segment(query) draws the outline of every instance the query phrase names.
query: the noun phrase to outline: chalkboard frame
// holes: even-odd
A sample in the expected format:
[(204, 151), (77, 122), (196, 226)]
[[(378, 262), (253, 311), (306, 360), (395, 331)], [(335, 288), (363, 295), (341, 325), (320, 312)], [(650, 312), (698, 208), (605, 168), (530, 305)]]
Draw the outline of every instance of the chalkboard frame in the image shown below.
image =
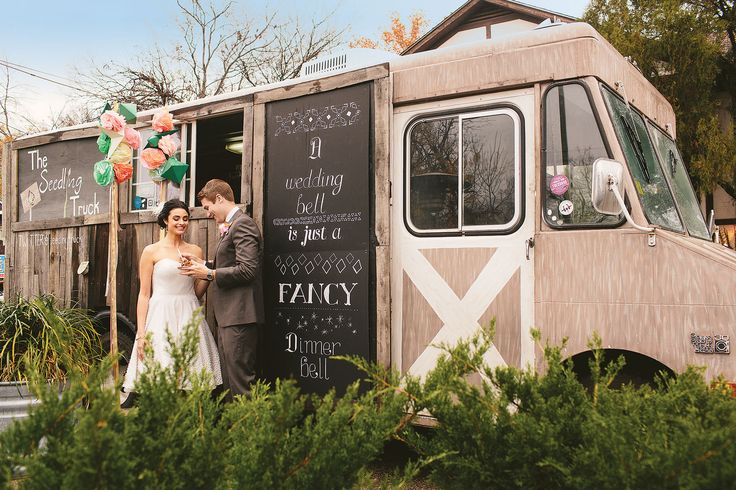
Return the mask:
[[(376, 152), (376, 93), (375, 80), (369, 79), (356, 84), (335, 87), (331, 90), (289, 98), (292, 102), (296, 99), (302, 99), (320, 94), (336, 92), (343, 90), (347, 91), (356, 87), (366, 86), (367, 91), (368, 113), (367, 136), (367, 171), (368, 185), (366, 206), (368, 211), (367, 228), (367, 253), (369, 264), (367, 272), (367, 286), (368, 302), (366, 310), (367, 318), (367, 359), (372, 362), (376, 362), (378, 353), (377, 336), (377, 294), (376, 289), (377, 279), (376, 247), (378, 243), (376, 232), (376, 164), (375, 160)], [(266, 193), (271, 175), (269, 163), (269, 152), (264, 144), (263, 192)], [(269, 199), (264, 195), (263, 204), (263, 230), (266, 235), (268, 227), (266, 221), (270, 215)], [(274, 379), (272, 366), (265, 366), (264, 373), (269, 381)], [(264, 342), (270, 344), (276, 340), (272, 332), (266, 332), (268, 339)], [(273, 326), (269, 322), (273, 318), (267, 318), (267, 331)], [(281, 102), (288, 99), (275, 99), (269, 102)], [(266, 249), (264, 255), (268, 259), (270, 250)], [(337, 385), (338, 393), (346, 387)], [(264, 241), (269, 247), (269, 240), (267, 235)], [(262, 355), (266, 353), (266, 347), (263, 346)], [(268, 111), (264, 109), (264, 116), (267, 117)], [(315, 390), (317, 394), (326, 390)], [(339, 368), (345, 369), (350, 367), (346, 365)], [(267, 277), (266, 287), (270, 284)], [(267, 309), (269, 304), (267, 299), (266, 304)], [(269, 128), (268, 122), (264, 127)], [(268, 140), (267, 134), (263, 136)], [(360, 376), (355, 376), (356, 381)], [(271, 348), (276, 349), (272, 344)]]

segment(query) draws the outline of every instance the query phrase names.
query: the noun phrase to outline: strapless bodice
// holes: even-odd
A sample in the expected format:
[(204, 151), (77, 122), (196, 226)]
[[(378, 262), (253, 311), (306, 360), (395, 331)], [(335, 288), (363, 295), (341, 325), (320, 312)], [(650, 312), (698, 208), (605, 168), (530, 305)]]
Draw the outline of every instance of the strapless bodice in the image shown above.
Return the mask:
[(152, 297), (173, 295), (177, 296), (182, 295), (194, 295), (194, 278), (182, 274), (178, 267), (180, 263), (173, 259), (165, 258), (155, 263), (153, 272), (152, 283)]

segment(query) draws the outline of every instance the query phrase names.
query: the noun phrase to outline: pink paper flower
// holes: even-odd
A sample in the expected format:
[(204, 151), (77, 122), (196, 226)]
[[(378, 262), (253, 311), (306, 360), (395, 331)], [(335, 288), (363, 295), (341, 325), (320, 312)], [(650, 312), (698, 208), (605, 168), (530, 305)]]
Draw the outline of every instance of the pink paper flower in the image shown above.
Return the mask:
[(146, 169), (153, 170), (159, 168), (167, 159), (166, 155), (159, 149), (155, 148), (148, 148), (143, 150), (141, 154), (141, 163)]
[(137, 150), (140, 145), (140, 133), (134, 129), (126, 126), (124, 130), (124, 137), (125, 141), (129, 144), (132, 149)]
[(158, 143), (158, 148), (163, 151), (166, 155), (170, 157), (174, 155), (178, 149), (180, 143), (179, 138), (174, 135), (168, 135), (161, 138)]
[(114, 164), (127, 164), (131, 162), (132, 156), (132, 150), (130, 146), (123, 140), (108, 159)]
[(228, 233), (230, 225), (230, 223), (225, 222), (220, 224), (219, 223), (218, 229), (219, 227), (220, 236), (222, 237)]
[(128, 180), (132, 177), (133, 169), (132, 164), (126, 163), (128, 164), (113, 164), (113, 168), (116, 182), (122, 183)]
[(152, 128), (159, 133), (169, 131), (173, 129), (174, 127), (172, 116), (167, 110), (162, 110), (154, 115), (152, 121)]
[(102, 127), (110, 131), (119, 132), (125, 128), (126, 124), (125, 118), (112, 110), (108, 110), (100, 116), (100, 123)]

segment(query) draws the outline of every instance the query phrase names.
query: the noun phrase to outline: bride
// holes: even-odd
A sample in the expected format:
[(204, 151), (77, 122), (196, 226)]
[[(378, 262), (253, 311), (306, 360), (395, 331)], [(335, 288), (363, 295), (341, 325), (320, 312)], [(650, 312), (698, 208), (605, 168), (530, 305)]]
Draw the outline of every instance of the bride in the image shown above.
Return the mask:
[[(135, 382), (145, 368), (144, 352), (147, 342), (151, 343), (154, 362), (166, 367), (172, 363), (167, 340), (167, 330), (175, 340), (190, 320), (194, 311), (200, 306), (199, 301), (207, 289), (209, 282), (180, 274), (180, 267), (184, 260), (182, 255), (187, 253), (202, 258), (203, 254), (201, 248), (182, 239), (189, 225), (189, 210), (185, 203), (175, 198), (166, 202), (158, 217), (158, 225), (167, 231), (163, 239), (144, 248), (140, 260), (140, 288), (137, 305), (137, 334), (123, 386), (125, 392), (135, 394)], [(222, 380), (217, 347), (205, 319), (198, 326), (199, 339), (197, 352), (193, 360), (192, 374), (204, 370), (210, 373), (214, 385), (220, 385)], [(122, 406), (127, 407), (133, 404), (134, 396), (129, 396)]]

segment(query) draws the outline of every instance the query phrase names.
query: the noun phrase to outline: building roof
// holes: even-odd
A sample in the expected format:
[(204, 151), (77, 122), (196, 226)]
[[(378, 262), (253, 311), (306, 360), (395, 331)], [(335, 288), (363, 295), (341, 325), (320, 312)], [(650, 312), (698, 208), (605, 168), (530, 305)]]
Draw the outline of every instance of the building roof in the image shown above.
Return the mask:
[(490, 22), (495, 23), (519, 19), (537, 23), (550, 19), (555, 22), (576, 22), (576, 18), (525, 4), (520, 2), (505, 0), (469, 0), (453, 12), (437, 25), (402, 52), (402, 55), (411, 54), (434, 49), (461, 30), (478, 25), (484, 25)]

